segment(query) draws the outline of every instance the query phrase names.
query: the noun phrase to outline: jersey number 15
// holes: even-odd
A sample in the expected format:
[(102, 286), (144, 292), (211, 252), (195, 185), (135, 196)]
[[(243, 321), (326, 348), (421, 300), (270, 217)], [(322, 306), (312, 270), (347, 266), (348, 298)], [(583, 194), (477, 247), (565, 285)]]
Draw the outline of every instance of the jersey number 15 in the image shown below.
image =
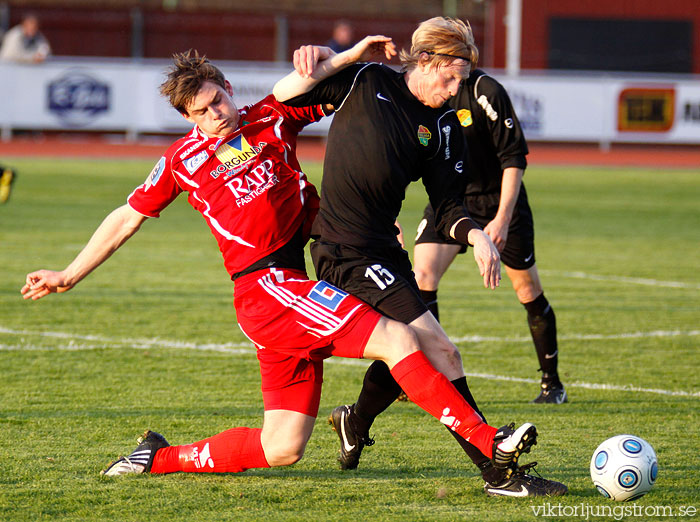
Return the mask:
[(378, 287), (382, 290), (386, 289), (390, 285), (395, 281), (395, 278), (391, 272), (379, 264), (374, 264), (367, 268), (365, 272), (365, 277), (371, 278)]

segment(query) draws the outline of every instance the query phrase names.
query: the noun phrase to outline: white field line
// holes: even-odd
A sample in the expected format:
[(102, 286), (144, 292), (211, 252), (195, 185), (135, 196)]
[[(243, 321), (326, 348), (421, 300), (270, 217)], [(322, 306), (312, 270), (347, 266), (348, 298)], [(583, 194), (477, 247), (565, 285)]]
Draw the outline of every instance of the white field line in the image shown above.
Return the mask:
[[(68, 350), (75, 349), (87, 349), (120, 345), (138, 349), (147, 349), (152, 347), (161, 348), (190, 349), (197, 350), (244, 354), (255, 354), (256, 350), (252, 348), (250, 342), (215, 344), (203, 344), (179, 341), (169, 341), (156, 338), (145, 339), (141, 338), (112, 338), (96, 335), (82, 335), (57, 332), (35, 332), (24, 330), (11, 330), (0, 326), (0, 334), (35, 336), (47, 338), (64, 339), (70, 341), (58, 349)], [(72, 348), (80, 345), (75, 341), (88, 341), (84, 348)], [(23, 349), (8, 347), (0, 345), (0, 350), (15, 349)], [(23, 348), (39, 350), (44, 349), (38, 346)], [(21, 344), (13, 346), (27, 346)], [(58, 348), (45, 348), (49, 350)]]
[(613, 282), (640, 285), (672, 288), (695, 289), (700, 289), (700, 283), (692, 283), (672, 281), (664, 281), (653, 279), (628, 277), (622, 276), (609, 276), (590, 274), (583, 272), (572, 272), (549, 270), (539, 270), (544, 275), (548, 275), (581, 279), (586, 279), (600, 281), (609, 281)]
[[(56, 332), (35, 332), (23, 330), (12, 330), (0, 326), (0, 334), (23, 336), (34, 336), (67, 340), (68, 342), (62, 345), (48, 347), (29, 344), (22, 342), (18, 344), (0, 344), (0, 351), (52, 351), (56, 350), (75, 351), (120, 346), (137, 349), (160, 348), (170, 348), (203, 351), (208, 351), (244, 355), (255, 355), (256, 351), (249, 342), (216, 344), (218, 343), (199, 344), (188, 342), (151, 339), (112, 338), (93, 335), (81, 335)], [(615, 385), (578, 382), (566, 383), (567, 388), (577, 388), (618, 391), (649, 393), (673, 396), (700, 398), (700, 392), (691, 392), (637, 387), (629, 385)], [(539, 380), (470, 372), (465, 376), (495, 381), (539, 384)], [(330, 358), (326, 363), (366, 367), (370, 363), (365, 360)], [(682, 335), (700, 335), (700, 330), (689, 332), (649, 332), (653, 337), (659, 334)], [(508, 341), (504, 338), (481, 338), (476, 336), (468, 342), (480, 342), (484, 340), (499, 341)], [(632, 334), (622, 334), (616, 337), (642, 337), (643, 332)], [(585, 338), (611, 338), (611, 336), (600, 336), (592, 335)]]
[[(664, 331), (656, 330), (657, 331), (635, 332), (616, 334), (581, 334), (561, 335), (557, 336), (559, 341), (576, 340), (616, 340), (642, 338), (665, 337), (694, 336), (700, 335), (700, 330), (681, 331), (677, 330)], [(527, 336), (515, 337), (494, 337), (473, 335), (467, 336), (451, 338), (454, 343), (506, 342), (532, 342), (532, 338)]]
[[(581, 388), (599, 390), (624, 391), (650, 393), (672, 396), (693, 397), (700, 398), (700, 392), (674, 391), (661, 389), (645, 388), (629, 385), (616, 385), (589, 383), (576, 381), (572, 383), (566, 383), (565, 388)], [(466, 373), (467, 377), (481, 378), (491, 380), (538, 384), (541, 383), (539, 379), (520, 378), (479, 373)]]

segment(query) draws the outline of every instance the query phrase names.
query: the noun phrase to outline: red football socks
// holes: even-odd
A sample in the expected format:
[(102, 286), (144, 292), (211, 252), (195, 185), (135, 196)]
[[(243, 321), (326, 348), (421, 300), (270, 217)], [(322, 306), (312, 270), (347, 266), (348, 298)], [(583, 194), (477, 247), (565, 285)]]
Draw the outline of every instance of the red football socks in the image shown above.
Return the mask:
[(486, 456), (492, 457), (492, 445), (497, 429), (486, 424), (475, 411), (457, 391), (450, 381), (435, 369), (426, 357), (420, 350), (398, 362), (391, 371), (394, 378), (412, 401), (475, 446)]
[(261, 429), (254, 429), (242, 427), (227, 430), (214, 436), (192, 444), (166, 447), (157, 451), (151, 469), (151, 473), (193, 472), (211, 472), (215, 473), (240, 472), (253, 468), (265, 468), (270, 467), (265, 457), (261, 443)]
[[(390, 372), (412, 401), (475, 446), (485, 455), (491, 457), (493, 440), (497, 429), (487, 425), (447, 379), (434, 368), (422, 352), (418, 351), (398, 362)], [(154, 457), (151, 473), (158, 474), (177, 472), (211, 472), (220, 473), (241, 472), (248, 469), (270, 467), (263, 452), (261, 441), (261, 429), (243, 428), (233, 428), (193, 444), (161, 448)]]

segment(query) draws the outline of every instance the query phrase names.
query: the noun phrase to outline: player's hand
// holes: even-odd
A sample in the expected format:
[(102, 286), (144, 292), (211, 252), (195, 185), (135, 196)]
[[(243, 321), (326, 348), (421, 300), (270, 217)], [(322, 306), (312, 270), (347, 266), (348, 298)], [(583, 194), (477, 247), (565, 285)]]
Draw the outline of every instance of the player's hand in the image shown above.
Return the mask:
[(497, 218), (487, 224), (484, 228), (484, 230), (489, 236), (496, 247), (499, 253), (503, 251), (506, 245), (508, 235), (509, 223), (504, 220), (500, 220)]
[(336, 54), (333, 50), (325, 46), (305, 45), (294, 51), (293, 56), (293, 64), (295, 69), (300, 76), (308, 79), (315, 70), (318, 63), (335, 55)]
[[(388, 61), (397, 54), (396, 47), (391, 38), (380, 35), (366, 37), (349, 49), (341, 54), (343, 63), (347, 64), (366, 61), (380, 60), (384, 56)], [(315, 71), (319, 63), (336, 55), (334, 51), (327, 46), (305, 45), (294, 51), (293, 57), (293, 65), (298, 74), (304, 78), (309, 78)]]
[(484, 280), (484, 287), (494, 289), (500, 285), (501, 278), (500, 263), (500, 256), (495, 246), (489, 236), (483, 230), (473, 229), (469, 231), (468, 240), (473, 246), (473, 253), (481, 274)]
[(62, 272), (51, 271), (47, 270), (40, 270), (26, 275), (26, 282), (20, 291), (24, 299), (37, 300), (51, 293), (58, 293), (65, 292), (71, 289), (74, 285), (69, 283)]
[(352, 63), (370, 61), (381, 61), (383, 57), (388, 61), (397, 55), (396, 46), (391, 38), (381, 35), (375, 35), (373, 36), (368, 36), (361, 40), (350, 49), (345, 52)]

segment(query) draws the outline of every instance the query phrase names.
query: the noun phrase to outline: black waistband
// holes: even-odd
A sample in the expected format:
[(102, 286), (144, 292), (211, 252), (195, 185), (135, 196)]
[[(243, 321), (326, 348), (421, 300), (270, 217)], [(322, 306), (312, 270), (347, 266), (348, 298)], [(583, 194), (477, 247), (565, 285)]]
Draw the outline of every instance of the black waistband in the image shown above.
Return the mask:
[(252, 264), (243, 270), (232, 275), (231, 279), (233, 280), (258, 270), (274, 267), (294, 269), (300, 270), (305, 272), (305, 265), (304, 250), (305, 242), (300, 228), (287, 243), (275, 251)]

